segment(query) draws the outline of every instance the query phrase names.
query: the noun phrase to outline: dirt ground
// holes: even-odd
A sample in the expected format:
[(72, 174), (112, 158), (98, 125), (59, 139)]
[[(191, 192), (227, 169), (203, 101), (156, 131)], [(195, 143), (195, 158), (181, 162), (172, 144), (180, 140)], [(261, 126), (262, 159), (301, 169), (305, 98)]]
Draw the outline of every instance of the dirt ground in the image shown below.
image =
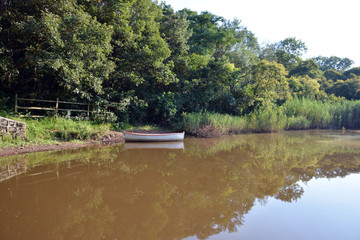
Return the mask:
[(31, 145), (23, 147), (11, 147), (0, 149), (0, 157), (15, 155), (34, 152), (39, 152), (50, 151), (63, 150), (79, 148), (88, 146), (101, 143), (104, 144), (113, 144), (117, 143), (124, 142), (124, 140), (123, 133), (119, 132), (112, 131), (107, 133), (99, 139), (98, 139), (94, 141), (88, 141), (81, 143), (64, 142), (56, 144), (48, 145)]

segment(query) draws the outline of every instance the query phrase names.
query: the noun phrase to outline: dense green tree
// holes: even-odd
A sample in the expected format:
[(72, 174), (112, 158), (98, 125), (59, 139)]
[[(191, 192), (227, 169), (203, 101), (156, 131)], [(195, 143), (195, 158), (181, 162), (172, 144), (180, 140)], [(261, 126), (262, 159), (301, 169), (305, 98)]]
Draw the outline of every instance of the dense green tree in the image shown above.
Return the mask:
[(113, 64), (107, 57), (112, 49), (110, 43), (112, 28), (98, 22), (76, 5), (75, 1), (46, 1), (34, 0), (25, 2), (21, 1), (11, 1), (4, 9), (2, 21), (3, 31), (7, 32), (7, 40), (2, 34), (2, 41), (11, 52), (7, 52), (7, 58), (11, 60), (12, 69), (8, 69), (4, 75), (7, 80), (11, 90), (22, 89), (22, 94), (41, 95), (64, 92), (69, 95), (78, 96), (82, 98), (89, 98), (102, 91), (102, 83), (113, 69)]
[(285, 99), (289, 97), (289, 87), (286, 78), (287, 73), (283, 65), (274, 62), (270, 62), (263, 60), (258, 63), (252, 66), (250, 70), (248, 75), (244, 78), (243, 87), (244, 88), (243, 93), (244, 93), (243, 100), (250, 108), (255, 109), (265, 105), (268, 105), (277, 101)]
[(301, 56), (308, 50), (304, 42), (295, 38), (291, 37), (292, 38), (287, 38), (283, 40), (276, 43), (271, 44), (267, 44), (261, 51), (259, 57), (263, 59), (270, 61), (275, 61), (281, 64), (283, 64), (288, 71), (292, 70), (301, 60)]
[(352, 68), (344, 72), (343, 71), (342, 77), (344, 80), (352, 78), (356, 77), (355, 78), (360, 76), (360, 67), (355, 67), (353, 68)]
[(318, 78), (322, 75), (320, 71), (319, 72), (319, 67), (314, 60), (311, 59), (309, 60), (302, 61), (289, 72), (289, 76), (308, 76), (311, 78)]
[(192, 34), (192, 32), (189, 28), (189, 23), (186, 18), (184, 14), (180, 12), (175, 13), (171, 6), (163, 3), (162, 8), (163, 15), (160, 21), (160, 31), (163, 39), (165, 39), (168, 44), (168, 46), (171, 51), (171, 58), (180, 57), (188, 53), (189, 48), (188, 41)]
[(307, 50), (305, 43), (295, 38), (286, 38), (276, 44), (276, 50), (275, 55), (278, 63), (280, 63), (284, 65), (287, 70), (291, 70), (294, 66), (295, 67), (298, 62), (301, 61), (301, 57)]
[(258, 57), (260, 49), (257, 39), (253, 33), (247, 29), (243, 27), (242, 27), (241, 31), (238, 31), (237, 38), (239, 41), (232, 48), (227, 54), (231, 63), (234, 63), (236, 67), (245, 70), (247, 69), (257, 61), (258, 61)]
[(51, 36), (47, 40), (48, 47), (41, 53), (44, 57), (40, 61), (47, 67), (54, 70), (54, 73), (60, 77), (60, 85), (63, 85), (71, 91), (89, 99), (102, 92), (102, 85), (105, 80), (113, 70), (114, 66), (112, 62), (107, 59), (112, 50), (110, 43), (112, 32), (112, 28), (100, 23), (93, 19), (88, 14), (77, 8), (71, 2), (67, 1), (64, 5), (64, 9), (60, 9), (60, 14), (48, 13), (44, 13), (41, 22), (44, 36)]
[(360, 78), (358, 77), (354, 78), (343, 81), (344, 80), (340, 80), (336, 82), (330, 87), (326, 90), (329, 94), (333, 94), (339, 97), (345, 97), (345, 98), (350, 100), (352, 99), (356, 100), (360, 99)]
[(303, 76), (295, 77), (294, 76), (289, 78), (288, 83), (289, 81), (289, 87), (291, 91), (293, 96), (304, 97), (314, 99), (320, 94), (320, 85), (317, 79), (312, 78), (307, 75)]
[(327, 69), (324, 73), (323, 75), (326, 79), (331, 80), (338, 81), (336, 80), (341, 80), (342, 78), (342, 74), (339, 72), (333, 69)]
[[(114, 72), (104, 84), (105, 92), (105, 98), (113, 102), (119, 103), (121, 110), (118, 114), (122, 116), (126, 116), (132, 121), (138, 121), (145, 120), (148, 115), (150, 99), (154, 99), (157, 95), (161, 95), (169, 86), (169, 84), (177, 82), (177, 78), (173, 71), (174, 61), (170, 59), (171, 51), (169, 48), (169, 43), (173, 48), (185, 46), (175, 46), (180, 43), (184, 45), (184, 41), (176, 37), (171, 39), (167, 38), (165, 34), (160, 32), (160, 22), (163, 16), (162, 8), (157, 3), (150, 0), (137, 0), (123, 1), (103, 0), (100, 5), (95, 1), (88, 3), (84, 2), (85, 6), (89, 4), (92, 6), (89, 12), (98, 18), (99, 21), (107, 24), (113, 26), (114, 32), (112, 36), (112, 47), (113, 45), (112, 58), (116, 65)], [(173, 16), (179, 26), (183, 23), (180, 17)], [(169, 8), (169, 16), (171, 19), (171, 11)], [(186, 51), (186, 46), (181, 51)], [(169, 38), (171, 34), (166, 33)], [(173, 58), (177, 55), (174, 53)]]
[(318, 57), (311, 58), (319, 65), (320, 69), (320, 70), (325, 71), (329, 69), (332, 69), (338, 71), (344, 71), (351, 67), (351, 66), (354, 62), (351, 59), (347, 58), (341, 58), (336, 56), (326, 57), (322, 56), (318, 56)]
[[(11, 85), (13, 77), (16, 73), (14, 70), (14, 63), (12, 57), (12, 53), (11, 49), (6, 48), (6, 41), (2, 38), (0, 42), (0, 83), (2, 86), (1, 91), (0, 89), (0, 94), (5, 96), (5, 90), (9, 91), (11, 89)], [(6, 36), (6, 32), (4, 32), (0, 25), (0, 35), (2, 36)], [(0, 17), (0, 23), (1, 21), (1, 15)]]
[(196, 12), (186, 9), (179, 12), (183, 13), (186, 17), (190, 24), (190, 29), (194, 32), (189, 40), (190, 51), (194, 53), (203, 54), (210, 54), (217, 60), (223, 58), (227, 52), (231, 50), (236, 43), (240, 43), (244, 39), (242, 32), (244, 30), (241, 26), (239, 21), (235, 19), (234, 21), (229, 21), (223, 18), (224, 17), (217, 16), (206, 11), (199, 14)]

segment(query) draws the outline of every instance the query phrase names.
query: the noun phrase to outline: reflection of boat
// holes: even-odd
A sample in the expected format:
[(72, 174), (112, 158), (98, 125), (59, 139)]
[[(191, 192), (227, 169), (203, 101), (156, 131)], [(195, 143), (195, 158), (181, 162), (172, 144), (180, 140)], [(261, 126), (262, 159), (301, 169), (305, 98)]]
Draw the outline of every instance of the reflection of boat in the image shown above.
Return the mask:
[(177, 133), (140, 133), (130, 132), (126, 132), (125, 131), (124, 136), (126, 142), (159, 142), (178, 141), (182, 141), (184, 138), (185, 132)]
[(145, 143), (136, 143), (132, 142), (128, 143), (128, 142), (124, 144), (124, 148), (125, 150), (134, 149), (184, 149), (184, 144), (182, 141), (179, 141), (175, 142), (163, 142)]

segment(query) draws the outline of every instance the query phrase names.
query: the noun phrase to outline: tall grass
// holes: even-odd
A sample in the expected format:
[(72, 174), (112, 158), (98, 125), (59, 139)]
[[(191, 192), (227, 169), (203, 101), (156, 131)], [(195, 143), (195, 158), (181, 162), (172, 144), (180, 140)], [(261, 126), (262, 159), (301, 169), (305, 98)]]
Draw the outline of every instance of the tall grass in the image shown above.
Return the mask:
[(235, 116), (213, 113), (191, 113), (183, 114), (182, 123), (182, 128), (189, 133), (201, 137), (212, 137), (222, 135), (245, 132), (274, 132), (284, 130), (317, 129), (339, 129), (343, 128), (352, 129), (356, 129), (360, 128), (360, 101), (348, 101), (326, 102), (308, 99), (301, 99), (295, 98), (288, 101), (281, 106), (274, 105), (265, 107), (254, 112), (247, 116)]
[(280, 131), (284, 129), (287, 123), (286, 121), (286, 117), (283, 111), (283, 107), (273, 106), (268, 106), (258, 110), (250, 114), (246, 119), (247, 120), (246, 129), (247, 132), (275, 132)]
[(333, 115), (332, 113), (334, 105), (329, 102), (325, 102), (308, 99), (301, 99), (295, 98), (288, 101), (283, 105), (283, 111), (286, 116), (287, 120), (286, 129), (298, 129), (321, 128), (331, 128)]
[(324, 129), (329, 128), (333, 128), (337, 129), (344, 128), (355, 129), (360, 128), (360, 101), (349, 101), (327, 102), (305, 99), (298, 99), (296, 98), (286, 102), (283, 106), (285, 115), (287, 116), (288, 122), (286, 129), (295, 129), (318, 128)]
[(240, 117), (236, 117), (228, 115), (223, 114), (204, 112), (199, 113), (187, 113), (182, 115), (182, 128), (188, 133), (196, 136), (203, 137), (214, 137), (222, 135), (240, 133), (244, 130), (246, 124), (246, 120)]

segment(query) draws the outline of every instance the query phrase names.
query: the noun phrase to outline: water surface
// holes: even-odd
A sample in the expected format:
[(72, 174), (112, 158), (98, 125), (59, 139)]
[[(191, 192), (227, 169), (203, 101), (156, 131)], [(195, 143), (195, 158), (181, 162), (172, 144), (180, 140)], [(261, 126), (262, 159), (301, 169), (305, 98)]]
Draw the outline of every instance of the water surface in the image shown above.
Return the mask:
[(0, 190), (0, 239), (126, 239), (307, 239), (360, 239), (359, 219), (360, 215), (359, 201), (360, 197), (360, 135), (333, 131), (301, 131), (272, 134), (257, 134), (234, 136), (215, 139), (204, 139), (186, 138), (184, 144), (168, 145), (133, 145), (123, 144), (107, 147), (103, 146), (67, 151), (28, 154), (14, 157), (0, 158), (1, 173)]

